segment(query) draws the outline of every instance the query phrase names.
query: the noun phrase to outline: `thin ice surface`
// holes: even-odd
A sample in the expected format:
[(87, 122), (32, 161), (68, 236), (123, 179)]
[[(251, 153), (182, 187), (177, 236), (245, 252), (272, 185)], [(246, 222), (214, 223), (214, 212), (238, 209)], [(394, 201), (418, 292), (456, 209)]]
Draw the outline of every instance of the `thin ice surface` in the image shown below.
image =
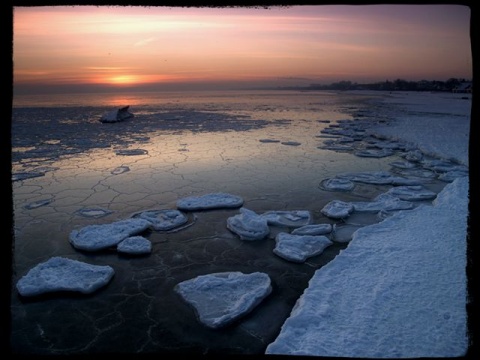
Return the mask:
[(206, 275), (202, 275), (192, 279), (184, 281), (176, 285), (175, 291), (182, 296), (184, 300), (194, 307), (200, 321), (207, 327), (216, 329), (227, 325), (248, 313), (261, 303), (263, 299), (269, 295), (272, 290), (270, 277), (267, 274), (258, 272), (247, 274), (239, 272), (224, 272), (222, 273), (214, 273)]
[(103, 266), (93, 265), (82, 262), (61, 257), (53, 257), (45, 262), (38, 264), (17, 282), (16, 287), (21, 296), (35, 296), (50, 292), (71, 291), (87, 294), (91, 293), (104, 286), (111, 280), (114, 274), (114, 270), (109, 266)]

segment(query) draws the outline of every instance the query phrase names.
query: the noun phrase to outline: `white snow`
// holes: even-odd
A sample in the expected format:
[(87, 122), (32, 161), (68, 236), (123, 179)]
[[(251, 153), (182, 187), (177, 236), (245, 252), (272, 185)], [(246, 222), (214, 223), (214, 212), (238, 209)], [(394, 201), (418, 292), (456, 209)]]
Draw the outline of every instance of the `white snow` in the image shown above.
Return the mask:
[(272, 290), (270, 277), (267, 274), (258, 272), (247, 274), (239, 272), (224, 272), (222, 273), (214, 273), (200, 276), (177, 284), (174, 289), (188, 303), (194, 308), (200, 322), (210, 328), (216, 329), (225, 326), (250, 312), (268, 296)]
[(109, 266), (102, 266), (94, 265), (62, 257), (53, 257), (48, 260), (35, 266), (24, 276), (17, 282), (16, 286), (20, 295), (25, 296), (35, 296), (50, 292), (71, 291), (87, 294), (91, 293), (104, 286), (111, 280), (114, 274), (114, 270)]
[[(431, 205), (421, 205), (412, 210), (400, 211), (380, 222), (357, 230), (347, 248), (328, 264), (317, 270), (277, 337), (266, 349), (267, 354), (380, 358), (454, 357), (465, 356), (468, 346), (466, 303), (467, 299), (466, 254), (467, 223), (469, 196), (469, 179), (465, 175), (446, 185)], [(402, 110), (393, 122), (379, 125), (369, 130), (396, 140), (403, 140), (415, 144), (422, 152), (468, 165), (468, 146), (471, 102), (460, 99), (459, 94), (435, 93), (394, 93), (387, 101), (397, 103)], [(411, 152), (406, 161), (421, 161), (423, 157), (420, 152)]]
[(177, 201), (177, 208), (180, 210), (190, 211), (215, 209), (222, 208), (235, 208), (243, 206), (243, 199), (238, 196), (226, 193), (212, 193), (200, 196), (193, 196), (182, 198)]

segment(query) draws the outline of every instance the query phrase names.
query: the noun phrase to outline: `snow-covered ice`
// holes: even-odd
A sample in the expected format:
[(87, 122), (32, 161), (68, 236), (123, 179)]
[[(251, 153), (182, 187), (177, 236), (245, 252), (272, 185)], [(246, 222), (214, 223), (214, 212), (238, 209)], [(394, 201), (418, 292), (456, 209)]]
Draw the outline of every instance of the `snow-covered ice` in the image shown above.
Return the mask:
[(350, 203), (344, 201), (338, 200), (333, 200), (328, 203), (321, 209), (321, 213), (328, 217), (335, 219), (342, 219), (348, 217), (354, 210), (354, 206)]
[(227, 219), (227, 228), (238, 235), (242, 240), (260, 240), (265, 238), (269, 234), (270, 230), (268, 224), (267, 219), (257, 214), (253, 211), (242, 207), (239, 211), (241, 213)]
[(351, 180), (342, 178), (328, 178), (330, 179), (325, 179), (321, 182), (320, 187), (325, 190), (330, 191), (348, 191), (352, 190), (356, 186), (355, 185)]
[(298, 235), (323, 235), (327, 234), (331, 232), (333, 228), (331, 224), (313, 224), (309, 225), (306, 225), (292, 230), (291, 234)]
[[(466, 261), (467, 222), (469, 199), (469, 178), (465, 176), (454, 179), (440, 192), (431, 205), (421, 205), (411, 210), (400, 211), (378, 223), (357, 229), (348, 247), (332, 261), (316, 271), (303, 295), (298, 300), (276, 339), (266, 347), (266, 354), (321, 356), (325, 357), (384, 358), (454, 357), (464, 356), (468, 348), (467, 319), (466, 307), (467, 299)], [(421, 163), (426, 153), (468, 166), (470, 101), (461, 100), (459, 95), (442, 93), (394, 93), (383, 102), (395, 104), (403, 110), (395, 113), (393, 121), (378, 124), (368, 131), (396, 140), (402, 140), (418, 146), (419, 150), (412, 150), (404, 157), (406, 161)], [(426, 178), (437, 176), (434, 172), (421, 168), (413, 168), (401, 173)]]
[(216, 329), (227, 325), (250, 312), (266, 298), (271, 293), (272, 289), (270, 277), (266, 273), (256, 272), (247, 274), (236, 272), (214, 273), (200, 276), (177, 284), (174, 289), (188, 303), (194, 308), (200, 322), (210, 328)]
[(157, 231), (165, 231), (173, 229), (180, 226), (184, 224), (188, 221), (188, 217), (185, 214), (178, 210), (172, 209), (162, 209), (160, 210), (150, 210), (144, 211), (134, 215), (134, 218), (139, 218), (144, 219), (150, 222), (153, 229)]
[(325, 235), (297, 235), (281, 232), (277, 234), (275, 239), (276, 245), (273, 251), (276, 255), (289, 261), (301, 263), (306, 261), (310, 257), (318, 255), (322, 253), (324, 249), (333, 244)]
[(289, 211), (268, 211), (259, 215), (267, 220), (268, 224), (273, 226), (277, 226), (298, 227), (310, 224), (312, 220), (312, 217), (310, 212), (306, 210), (293, 210)]
[(26, 275), (19, 279), (16, 285), (19, 294), (23, 296), (35, 296), (52, 292), (70, 291), (88, 294), (93, 292), (109, 283), (114, 274), (113, 268), (109, 266), (105, 266), (93, 265), (75, 260), (61, 257), (53, 257), (48, 260), (37, 265), (28, 271)]
[(243, 206), (243, 198), (238, 196), (226, 193), (212, 193), (200, 196), (193, 196), (182, 198), (177, 201), (177, 208), (180, 210), (189, 211), (206, 210), (222, 208), (235, 208)]
[(135, 255), (140, 255), (147, 254), (151, 253), (152, 249), (152, 244), (149, 240), (142, 236), (134, 236), (126, 238), (117, 245), (117, 252)]
[(96, 251), (115, 246), (123, 240), (130, 236), (138, 234), (152, 226), (150, 222), (144, 219), (138, 218), (133, 218), (119, 221), (112, 223), (97, 225), (89, 225), (84, 227), (79, 230), (72, 230), (69, 239), (71, 244), (77, 249), (88, 251)]

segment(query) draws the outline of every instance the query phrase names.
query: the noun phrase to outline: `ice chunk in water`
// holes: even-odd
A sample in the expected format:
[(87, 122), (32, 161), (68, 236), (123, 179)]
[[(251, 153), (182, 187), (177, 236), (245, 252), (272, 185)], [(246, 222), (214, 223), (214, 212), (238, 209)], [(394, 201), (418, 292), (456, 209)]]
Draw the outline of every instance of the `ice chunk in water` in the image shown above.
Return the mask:
[(226, 193), (212, 193), (201, 196), (196, 196), (186, 197), (181, 199), (177, 201), (177, 208), (180, 210), (191, 211), (200, 210), (204, 210), (222, 208), (235, 208), (243, 206), (243, 200), (240, 196), (233, 195)]
[(297, 235), (285, 233), (278, 233), (275, 240), (276, 241), (276, 245), (273, 251), (275, 254), (289, 261), (301, 263), (306, 261), (307, 258), (321, 254), (323, 250), (333, 244), (325, 235)]
[(245, 208), (240, 208), (240, 214), (234, 216), (227, 219), (227, 228), (238, 235), (243, 240), (259, 240), (265, 238), (269, 234), (270, 230), (268, 226), (267, 219), (257, 214), (253, 211)]

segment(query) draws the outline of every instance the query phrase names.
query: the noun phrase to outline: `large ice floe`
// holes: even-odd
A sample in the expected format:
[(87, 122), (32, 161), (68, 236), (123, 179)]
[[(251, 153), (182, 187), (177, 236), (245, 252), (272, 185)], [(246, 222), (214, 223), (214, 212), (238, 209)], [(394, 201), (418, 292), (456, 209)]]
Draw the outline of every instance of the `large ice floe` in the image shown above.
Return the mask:
[(207, 327), (215, 329), (223, 327), (244, 316), (250, 312), (266, 298), (271, 293), (272, 289), (270, 277), (266, 273), (257, 272), (246, 274), (239, 272), (222, 272), (203, 275), (178, 283), (174, 289), (184, 300), (194, 308), (199, 321)]
[(118, 221), (113, 223), (97, 225), (88, 225), (79, 230), (72, 230), (69, 239), (71, 244), (77, 249), (88, 251), (96, 251), (112, 247), (117, 245), (122, 241), (131, 236), (136, 235), (146, 230), (151, 226), (151, 222), (147, 220), (139, 218), (133, 218)]
[(243, 199), (238, 196), (226, 193), (213, 193), (200, 196), (193, 196), (182, 198), (177, 201), (177, 208), (180, 210), (189, 211), (206, 210), (224, 208), (237, 208), (243, 206)]
[(241, 213), (227, 219), (227, 228), (238, 235), (242, 240), (260, 240), (264, 238), (269, 234), (270, 230), (268, 224), (267, 219), (257, 214), (253, 211), (242, 207), (239, 211)]
[(88, 294), (93, 292), (109, 283), (114, 275), (114, 271), (112, 267), (106, 266), (93, 265), (75, 260), (61, 257), (53, 257), (48, 260), (35, 266), (24, 276), (17, 282), (16, 286), (20, 295), (25, 296), (36, 296), (46, 293), (67, 291)]
[(135, 117), (134, 116), (134, 114), (129, 111), (129, 106), (126, 106), (121, 108), (110, 111), (101, 116), (100, 121), (100, 122), (105, 123), (114, 123), (123, 121), (129, 118)]
[(277, 234), (275, 239), (276, 245), (273, 251), (275, 254), (289, 261), (301, 263), (306, 261), (307, 258), (321, 254), (325, 248), (333, 244), (325, 235), (296, 235), (282, 232)]

